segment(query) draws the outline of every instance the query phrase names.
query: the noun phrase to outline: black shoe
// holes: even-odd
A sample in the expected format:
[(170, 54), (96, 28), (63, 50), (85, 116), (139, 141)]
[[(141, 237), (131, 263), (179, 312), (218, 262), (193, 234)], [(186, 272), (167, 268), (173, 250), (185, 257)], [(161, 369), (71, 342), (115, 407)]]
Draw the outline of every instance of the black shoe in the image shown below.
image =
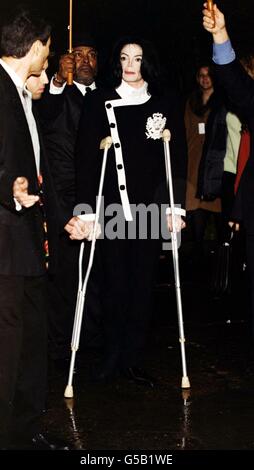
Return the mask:
[(138, 385), (144, 385), (149, 386), (152, 388), (154, 388), (156, 381), (153, 377), (149, 376), (145, 371), (139, 368), (135, 367), (130, 367), (122, 370), (122, 374), (124, 377)]
[(38, 433), (31, 439), (31, 450), (70, 450), (70, 448), (68, 444), (58, 438), (50, 438), (49, 436)]

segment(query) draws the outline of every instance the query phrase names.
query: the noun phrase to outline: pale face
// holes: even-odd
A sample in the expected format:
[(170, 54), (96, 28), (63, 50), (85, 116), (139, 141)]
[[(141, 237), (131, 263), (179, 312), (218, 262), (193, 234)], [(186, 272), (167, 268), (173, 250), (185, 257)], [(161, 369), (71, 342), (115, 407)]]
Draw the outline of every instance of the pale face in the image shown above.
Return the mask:
[(207, 67), (201, 67), (197, 75), (197, 81), (200, 87), (204, 90), (208, 90), (212, 88), (213, 88), (213, 83), (211, 77), (209, 73), (209, 68)]
[(39, 40), (34, 43), (32, 47), (33, 47), (33, 55), (30, 66), (29, 76), (32, 75), (40, 75), (43, 69), (45, 69), (45, 65), (47, 61), (48, 58), (51, 41), (50, 37), (45, 45), (43, 45)]
[(43, 91), (44, 93), (45, 86), (49, 81), (47, 76), (46, 69), (48, 65), (46, 61), (46, 65), (39, 76), (35, 75), (32, 75), (27, 79), (26, 84), (27, 89), (32, 93), (32, 99), (37, 100), (41, 98)]
[(120, 60), (122, 68), (122, 79), (131, 86), (135, 88), (141, 87), (144, 83), (141, 73), (141, 69), (142, 57), (143, 54), (142, 49), (139, 45), (135, 44), (126, 44), (122, 49), (120, 55)]
[(74, 79), (78, 82), (88, 86), (93, 82), (97, 74), (97, 54), (96, 50), (92, 47), (88, 46), (80, 46), (73, 49), (73, 53), (75, 61), (75, 66)]

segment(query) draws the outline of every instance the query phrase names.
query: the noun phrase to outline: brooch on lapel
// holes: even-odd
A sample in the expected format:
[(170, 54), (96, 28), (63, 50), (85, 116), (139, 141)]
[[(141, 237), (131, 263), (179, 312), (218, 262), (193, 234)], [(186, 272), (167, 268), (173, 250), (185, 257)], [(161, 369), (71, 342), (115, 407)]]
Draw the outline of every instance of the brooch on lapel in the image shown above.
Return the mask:
[(166, 118), (160, 113), (153, 113), (152, 117), (147, 118), (146, 129), (146, 135), (148, 139), (151, 138), (154, 140), (160, 139), (162, 136), (162, 134), (166, 124)]

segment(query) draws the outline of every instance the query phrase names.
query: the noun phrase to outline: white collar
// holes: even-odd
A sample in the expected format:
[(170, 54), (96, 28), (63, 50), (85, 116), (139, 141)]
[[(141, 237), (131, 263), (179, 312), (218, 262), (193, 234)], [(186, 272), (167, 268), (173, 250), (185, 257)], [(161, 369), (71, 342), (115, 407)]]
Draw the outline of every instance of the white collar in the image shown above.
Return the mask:
[(11, 79), (14, 83), (17, 88), (19, 88), (23, 89), (24, 87), (24, 83), (17, 73), (12, 69), (12, 67), (3, 60), (0, 57), (0, 63)]
[(24, 88), (23, 88), (31, 100), (32, 100), (32, 94), (28, 88), (27, 89), (27, 84), (25, 84)]
[(121, 84), (116, 90), (120, 97), (126, 99), (131, 98), (135, 99), (136, 98), (141, 98), (150, 97), (150, 95), (147, 90), (148, 86), (148, 83), (146, 82), (141, 86), (143, 87), (135, 88), (133, 87), (123, 80), (122, 80)]
[[(75, 84), (79, 90), (84, 96), (86, 92), (86, 89), (88, 86), (78, 82), (74, 81)], [(92, 90), (96, 89), (96, 85), (95, 82), (92, 82), (90, 86), (89, 84), (89, 88)]]

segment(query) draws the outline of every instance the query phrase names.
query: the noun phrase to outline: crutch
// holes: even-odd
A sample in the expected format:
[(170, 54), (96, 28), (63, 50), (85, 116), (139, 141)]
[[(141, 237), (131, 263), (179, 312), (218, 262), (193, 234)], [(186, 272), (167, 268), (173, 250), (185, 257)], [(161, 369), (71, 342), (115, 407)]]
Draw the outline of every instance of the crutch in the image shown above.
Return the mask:
[(108, 151), (112, 143), (112, 138), (109, 136), (101, 141), (99, 148), (104, 150), (98, 194), (96, 204), (96, 209), (94, 226), (93, 230), (91, 246), (88, 265), (83, 284), (82, 281), (83, 276), (82, 270), (82, 266), (84, 247), (84, 242), (81, 243), (79, 258), (79, 281), (74, 321), (71, 344), (71, 348), (72, 352), (69, 371), (68, 383), (65, 389), (64, 396), (66, 398), (73, 398), (73, 388), (72, 384), (73, 380), (74, 369), (76, 353), (79, 347), (80, 336), (86, 291), (87, 286), (93, 262), (96, 239), (96, 233), (98, 225), (104, 179)]
[(172, 177), (170, 155), (169, 142), (171, 137), (170, 132), (167, 128), (163, 132), (162, 137), (164, 146), (164, 150), (166, 171), (166, 177), (169, 194), (170, 205), (171, 209), (172, 223), (172, 230), (171, 235), (173, 260), (175, 283), (177, 306), (178, 321), (179, 333), (179, 339), (181, 351), (182, 367), (183, 376), (182, 377), (181, 388), (190, 388), (190, 383), (187, 374), (185, 351), (185, 340), (184, 331), (182, 310), (181, 289), (180, 284), (179, 261), (178, 257), (177, 236), (175, 214), (174, 199)]

